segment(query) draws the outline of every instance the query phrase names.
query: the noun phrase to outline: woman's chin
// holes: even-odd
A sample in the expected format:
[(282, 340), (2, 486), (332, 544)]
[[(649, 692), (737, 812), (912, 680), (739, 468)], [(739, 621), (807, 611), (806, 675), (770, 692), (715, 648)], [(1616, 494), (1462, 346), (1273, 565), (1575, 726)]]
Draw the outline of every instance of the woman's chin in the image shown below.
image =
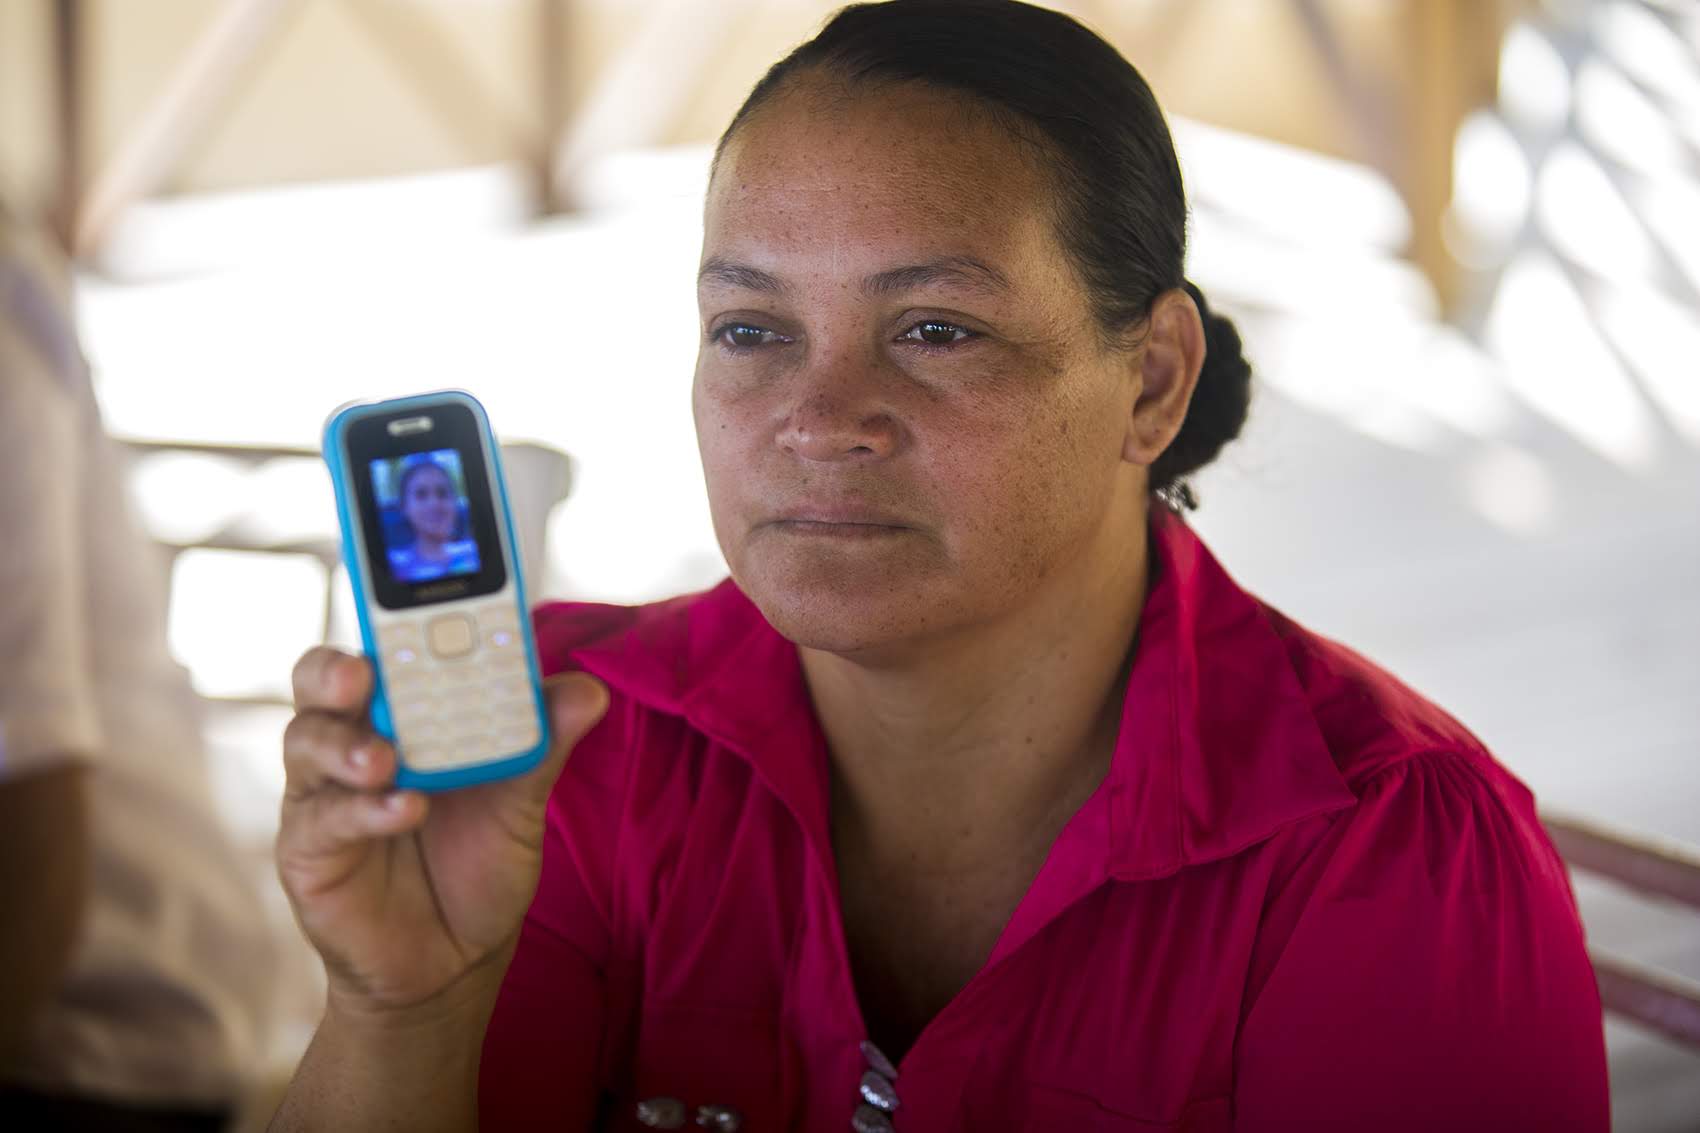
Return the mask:
[(940, 576), (913, 563), (871, 563), (854, 556), (838, 560), (814, 556), (759, 556), (734, 571), (737, 583), (779, 633), (801, 647), (842, 654), (864, 653), (923, 636), (937, 628), (940, 618), (951, 606)]

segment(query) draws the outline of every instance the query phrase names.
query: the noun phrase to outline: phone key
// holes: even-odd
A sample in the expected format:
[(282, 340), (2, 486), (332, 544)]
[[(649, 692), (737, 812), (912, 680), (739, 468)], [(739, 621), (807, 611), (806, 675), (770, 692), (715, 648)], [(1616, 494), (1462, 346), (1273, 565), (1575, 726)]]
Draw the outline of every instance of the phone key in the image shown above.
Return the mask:
[(498, 667), (490, 666), (486, 684), (493, 690), (499, 689), (508, 690), (507, 695), (531, 695), (531, 685), (529, 669), (523, 663), (522, 659), (512, 658), (517, 664)]
[(487, 681), (491, 686), (499, 685), (524, 688), (529, 682), (529, 669), (525, 656), (516, 650), (490, 655), (483, 666)]
[(506, 729), (520, 727), (537, 727), (539, 716), (534, 706), (526, 702), (512, 702), (491, 713), (493, 730), (500, 731)]
[(511, 754), (528, 750), (536, 745), (540, 736), (533, 721), (524, 726), (503, 728), (496, 736), (499, 754)]
[(518, 696), (508, 691), (498, 696), (492, 696), (490, 702), (490, 710), (494, 712), (499, 711), (519, 710), (528, 715), (536, 714), (538, 707), (536, 698), (530, 687), (519, 691)]
[(420, 628), (417, 624), (404, 622), (378, 627), (377, 638), (380, 651), (385, 654), (406, 649), (417, 651), (421, 650), (424, 643)]
[(522, 645), (517, 625), (498, 625), (490, 627), (482, 627), (484, 631), (482, 645), (493, 656), (499, 656), (511, 653), (519, 653)]
[(490, 711), (491, 727), (496, 730), (521, 725), (533, 720), (538, 716), (534, 706), (526, 702), (506, 702), (492, 706)]
[(533, 709), (536, 701), (535, 690), (528, 684), (523, 683), (518, 685), (510, 684), (487, 686), (488, 701), (492, 708), (514, 705), (522, 706), (529, 711)]
[(450, 733), (460, 736), (488, 732), (492, 722), (488, 713), (481, 710), (444, 714), (443, 725)]
[(484, 679), (484, 673), (479, 666), (463, 662), (441, 665), (437, 671), (439, 675), (439, 689), (446, 695), (462, 689), (479, 687)]
[(536, 715), (538, 710), (536, 700), (530, 689), (526, 689), (519, 695), (506, 693), (491, 696), (487, 703), (487, 710), (497, 715), (518, 713), (527, 716)]
[(522, 672), (495, 675), (485, 681), (483, 687), (491, 697), (501, 699), (530, 699), (533, 694), (532, 685), (528, 678), (528, 674)]
[(394, 710), (392, 716), (398, 731), (407, 731), (440, 725), (440, 714), (434, 702), (430, 701), (412, 701)]
[(456, 754), (459, 759), (467, 761), (487, 760), (499, 754), (494, 736), (487, 730), (459, 735), (448, 744)]
[(440, 615), (428, 624), (426, 633), (432, 654), (443, 659), (451, 659), (464, 656), (472, 651), (475, 639), (472, 621), (467, 615), (460, 613)]
[(383, 673), (387, 696), (393, 701), (428, 698), (436, 690), (438, 683), (437, 670), (420, 665), (409, 665), (399, 666), (385, 665)]
[(488, 710), (491, 699), (485, 687), (476, 685), (455, 688), (442, 697), (442, 711), (447, 714), (484, 711)]
[(415, 694), (404, 698), (400, 697), (392, 698), (390, 707), (392, 719), (400, 726), (408, 722), (435, 719), (440, 713), (439, 700), (432, 694)]
[(434, 698), (428, 696), (414, 695), (406, 698), (396, 698), (392, 704), (392, 717), (400, 727), (410, 721), (433, 718), (437, 715), (437, 704)]
[(418, 622), (402, 621), (382, 625), (377, 628), (377, 634), (380, 646), (386, 649), (406, 645), (418, 646), (424, 643)]
[(402, 755), (405, 763), (411, 768), (419, 770), (428, 770), (442, 766), (452, 761), (449, 749), (437, 745), (403, 746)]
[(447, 739), (439, 729), (432, 728), (410, 732), (404, 731), (399, 738), (399, 749), (407, 760), (412, 761), (414, 753), (421, 750), (444, 748)]
[(401, 643), (393, 646), (385, 646), (381, 655), (382, 662), (387, 672), (397, 672), (407, 669), (424, 669), (426, 660), (422, 647), (417, 643)]
[(504, 749), (509, 751), (522, 747), (530, 747), (537, 742), (539, 731), (536, 719), (520, 719), (516, 718), (497, 722), (493, 732), (499, 739)]

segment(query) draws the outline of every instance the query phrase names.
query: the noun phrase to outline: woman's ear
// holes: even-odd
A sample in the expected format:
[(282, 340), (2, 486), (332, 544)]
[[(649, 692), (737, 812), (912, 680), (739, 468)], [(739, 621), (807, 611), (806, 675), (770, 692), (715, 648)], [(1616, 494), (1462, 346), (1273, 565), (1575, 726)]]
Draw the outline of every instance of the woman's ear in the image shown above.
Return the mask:
[(1141, 380), (1140, 392), (1134, 404), (1123, 448), (1123, 460), (1149, 467), (1166, 450), (1182, 426), (1203, 365), (1206, 347), (1203, 323), (1196, 305), (1184, 289), (1176, 288), (1162, 293), (1153, 303), (1144, 344), (1137, 354)]

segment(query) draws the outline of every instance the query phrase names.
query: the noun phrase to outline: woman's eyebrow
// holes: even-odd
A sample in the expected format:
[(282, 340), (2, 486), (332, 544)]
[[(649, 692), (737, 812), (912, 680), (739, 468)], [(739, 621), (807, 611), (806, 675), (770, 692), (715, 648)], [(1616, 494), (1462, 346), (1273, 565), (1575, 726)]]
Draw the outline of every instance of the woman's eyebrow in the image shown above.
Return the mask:
[[(1008, 293), (1011, 289), (1008, 278), (996, 268), (972, 256), (950, 255), (917, 264), (887, 269), (865, 277), (861, 283), (862, 293), (869, 295), (890, 295), (929, 285), (944, 285), (991, 294)], [(790, 290), (788, 284), (778, 276), (753, 266), (731, 262), (716, 256), (706, 260), (699, 271), (698, 284), (713, 283), (772, 294), (783, 294)]]

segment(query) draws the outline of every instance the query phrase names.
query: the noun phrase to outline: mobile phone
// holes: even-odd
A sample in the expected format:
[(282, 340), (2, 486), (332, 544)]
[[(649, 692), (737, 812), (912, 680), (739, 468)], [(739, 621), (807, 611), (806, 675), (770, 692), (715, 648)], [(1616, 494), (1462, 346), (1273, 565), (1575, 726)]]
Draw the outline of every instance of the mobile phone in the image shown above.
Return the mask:
[(498, 448), (481, 403), (464, 391), (448, 390), (342, 407), (326, 423), (322, 448), (335, 489), (344, 560), (351, 582), (362, 645), (374, 668), (372, 724), (399, 752), (396, 786), (424, 790), (446, 789), (512, 776), (534, 767), (547, 752), (549, 737), (539, 666)]

